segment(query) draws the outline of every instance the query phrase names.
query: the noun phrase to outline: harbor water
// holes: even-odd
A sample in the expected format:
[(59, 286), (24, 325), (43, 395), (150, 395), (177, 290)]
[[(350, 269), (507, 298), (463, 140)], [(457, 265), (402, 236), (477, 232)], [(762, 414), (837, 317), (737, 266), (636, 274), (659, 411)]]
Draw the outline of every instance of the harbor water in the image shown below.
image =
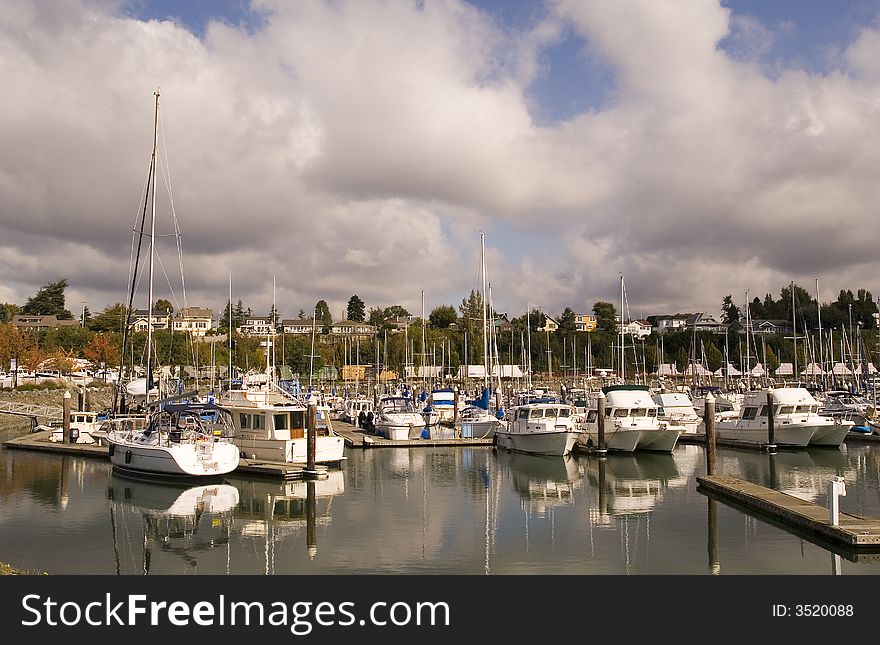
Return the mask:
[[(54, 574), (160, 575), (165, 574), (447, 574), (492, 575), (519, 574), (628, 575), (682, 574), (855, 575), (880, 573), (880, 556), (827, 548), (698, 492), (696, 477), (706, 472), (703, 446), (679, 444), (672, 454), (611, 454), (603, 460), (585, 454), (565, 459), (535, 456), (479, 446), (347, 449), (347, 460), (323, 480), (286, 482), (230, 476), (221, 484), (173, 486), (118, 477), (105, 460), (0, 448), (0, 560), (27, 571)], [(843, 512), (880, 517), (880, 446), (848, 443), (838, 449), (813, 449), (767, 453), (720, 449), (716, 471), (780, 490), (827, 507), (825, 486), (834, 475), (846, 478), (846, 496), (839, 499)]]

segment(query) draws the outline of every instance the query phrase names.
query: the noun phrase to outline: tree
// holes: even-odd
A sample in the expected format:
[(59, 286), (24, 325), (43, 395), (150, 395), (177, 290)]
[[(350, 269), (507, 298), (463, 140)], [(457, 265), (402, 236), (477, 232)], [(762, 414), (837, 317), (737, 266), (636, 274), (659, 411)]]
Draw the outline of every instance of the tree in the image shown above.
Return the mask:
[(411, 314), (403, 307), (399, 305), (393, 305), (384, 309), (384, 314), (386, 319), (391, 318), (400, 318), (409, 317)]
[(113, 342), (109, 334), (103, 333), (97, 333), (83, 349), (83, 354), (95, 367), (104, 366), (118, 365), (121, 359), (119, 349)]
[(576, 327), (575, 323), (576, 319), (576, 314), (570, 307), (566, 307), (559, 317), (558, 321), (558, 328), (555, 333), (559, 337), (567, 337), (576, 332)]
[(348, 301), (347, 312), (346, 316), (350, 321), (364, 322), (365, 318), (365, 304), (355, 293)]
[(153, 306), (154, 311), (165, 312), (169, 312), (169, 315), (174, 312), (174, 308), (171, 302), (166, 299), (158, 299)]
[(28, 299), (21, 311), (22, 314), (31, 315), (54, 315), (61, 319), (69, 320), (74, 318), (71, 312), (65, 308), (65, 290), (68, 285), (67, 279), (62, 279), (57, 282), (44, 285), (35, 295)]
[(325, 300), (321, 299), (315, 304), (315, 319), (323, 322), (323, 327), (322, 334), (329, 334), (333, 321), (329, 306)]
[(722, 323), (729, 325), (740, 320), (740, 310), (733, 302), (732, 295), (729, 294), (723, 298), (722, 308)]
[(379, 308), (375, 307), (370, 309), (369, 314), (368, 321), (370, 325), (372, 325), (378, 329), (384, 325), (386, 321), (384, 311)]
[(120, 302), (108, 306), (105, 310), (91, 318), (88, 323), (88, 327), (91, 331), (98, 332), (116, 332), (123, 333), (127, 310), (126, 305)]
[(429, 322), (432, 327), (438, 329), (445, 329), (457, 321), (456, 309), (451, 305), (441, 305), (434, 308), (429, 316)]
[(617, 332), (616, 310), (613, 304), (605, 301), (597, 301), (593, 306), (593, 312), (597, 319), (597, 330), (601, 332)]
[(20, 310), (20, 306), (10, 303), (2, 303), (0, 306), (0, 323), (6, 323), (11, 322), (14, 316), (19, 314)]

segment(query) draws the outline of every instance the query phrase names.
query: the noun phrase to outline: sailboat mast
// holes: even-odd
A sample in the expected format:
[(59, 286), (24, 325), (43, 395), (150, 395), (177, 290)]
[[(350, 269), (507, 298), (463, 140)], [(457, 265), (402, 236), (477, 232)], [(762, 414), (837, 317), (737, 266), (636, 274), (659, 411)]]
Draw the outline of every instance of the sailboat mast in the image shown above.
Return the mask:
[(792, 329), (793, 351), (793, 378), (798, 382), (799, 380), (797, 366), (797, 351), (796, 318), (795, 298), (793, 281), (790, 282), (790, 286), (792, 305), (792, 317), (793, 325)]
[(149, 276), (148, 317), (146, 355), (146, 374), (145, 400), (148, 405), (152, 383), (152, 332), (153, 324), (152, 319), (154, 290), (153, 269), (155, 249), (155, 236), (156, 202), (155, 198), (157, 167), (157, 132), (158, 126), (159, 94), (158, 88), (154, 94), (155, 100), (154, 129), (152, 151), (152, 161), (153, 173), (151, 179), (151, 226), (149, 252)]
[(621, 306), (620, 311), (619, 356), (620, 356), (619, 365), (620, 382), (625, 382), (624, 353), (624, 282), (623, 273), (620, 276), (620, 302)]
[(827, 383), (824, 356), (824, 350), (822, 337), (821, 314), (821, 303), (819, 299), (819, 282), (817, 277), (815, 278), (816, 288), (817, 310), (818, 333), (819, 355), (819, 360), (820, 368), (822, 371), (822, 377), (823, 385)]
[(488, 388), (489, 383), (488, 376), (489, 363), (488, 358), (488, 348), (487, 327), (488, 323), (487, 308), (488, 304), (486, 296), (486, 279), (485, 256), (484, 235), (481, 231), (480, 237), (481, 245), (481, 299), (483, 318), (483, 349), (484, 371), (484, 387)]

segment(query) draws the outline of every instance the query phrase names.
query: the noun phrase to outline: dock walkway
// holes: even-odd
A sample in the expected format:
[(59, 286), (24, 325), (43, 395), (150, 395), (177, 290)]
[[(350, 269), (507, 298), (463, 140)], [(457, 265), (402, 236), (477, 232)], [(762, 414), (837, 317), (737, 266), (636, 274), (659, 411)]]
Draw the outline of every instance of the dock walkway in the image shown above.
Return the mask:
[(697, 476), (698, 490), (711, 493), (719, 497), (728, 499), (746, 508), (766, 515), (773, 519), (807, 532), (821, 539), (851, 547), (880, 549), (880, 518), (863, 517), (840, 512), (838, 526), (831, 525), (829, 509), (791, 495), (736, 478), (727, 476)]

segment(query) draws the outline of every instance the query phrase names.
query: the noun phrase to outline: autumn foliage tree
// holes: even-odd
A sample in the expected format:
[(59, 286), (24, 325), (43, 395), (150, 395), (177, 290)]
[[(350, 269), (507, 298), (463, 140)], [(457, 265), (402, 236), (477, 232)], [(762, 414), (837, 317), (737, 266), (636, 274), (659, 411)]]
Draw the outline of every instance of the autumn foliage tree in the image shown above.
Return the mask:
[(83, 354), (86, 359), (96, 366), (103, 364), (107, 366), (120, 364), (120, 352), (117, 346), (111, 340), (110, 334), (104, 333), (96, 333), (87, 345), (83, 349)]

